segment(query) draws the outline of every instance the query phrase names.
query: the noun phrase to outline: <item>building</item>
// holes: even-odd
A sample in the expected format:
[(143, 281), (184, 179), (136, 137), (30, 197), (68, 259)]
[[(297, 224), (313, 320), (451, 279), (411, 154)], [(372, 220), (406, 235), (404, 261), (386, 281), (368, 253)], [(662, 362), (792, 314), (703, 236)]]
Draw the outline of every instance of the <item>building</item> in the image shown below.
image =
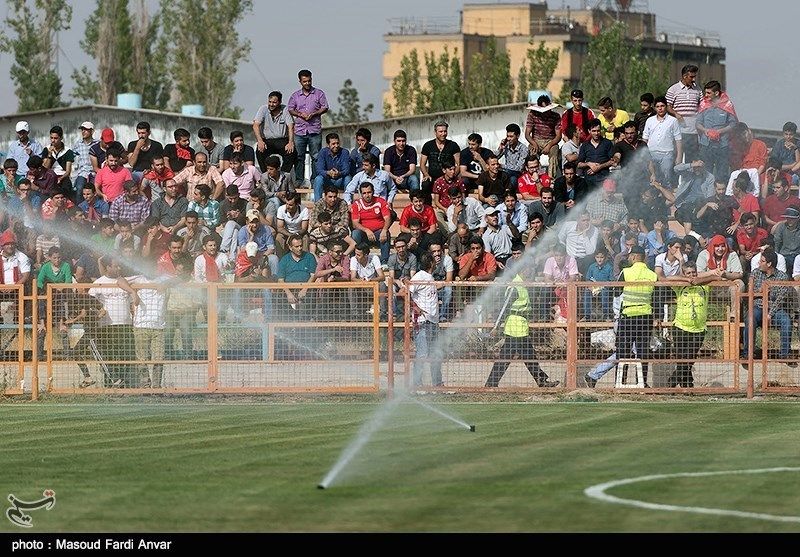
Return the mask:
[(643, 54), (658, 57), (672, 56), (672, 82), (679, 80), (681, 67), (690, 62), (702, 67), (702, 81), (716, 79), (725, 84), (725, 50), (716, 34), (691, 28), (672, 30), (658, 27), (655, 14), (649, 13), (646, 0), (595, 0), (585, 9), (548, 9), (546, 2), (524, 3), (465, 4), (459, 16), (452, 18), (396, 18), (390, 20), (391, 32), (384, 36), (387, 46), (383, 59), (383, 77), (388, 80), (383, 102), (393, 103), (390, 81), (398, 75), (402, 58), (416, 48), (420, 59), (423, 80), (425, 76), (424, 52), (440, 52), (447, 48), (451, 54), (456, 52), (466, 77), (471, 69), (467, 63), (475, 53), (482, 52), (491, 36), (496, 39), (498, 47), (508, 50), (512, 78), (516, 79), (529, 47), (543, 42), (548, 49), (559, 48), (559, 61), (548, 89), (557, 95), (566, 82), (577, 83), (590, 38), (616, 22), (625, 23), (630, 41), (641, 41)]

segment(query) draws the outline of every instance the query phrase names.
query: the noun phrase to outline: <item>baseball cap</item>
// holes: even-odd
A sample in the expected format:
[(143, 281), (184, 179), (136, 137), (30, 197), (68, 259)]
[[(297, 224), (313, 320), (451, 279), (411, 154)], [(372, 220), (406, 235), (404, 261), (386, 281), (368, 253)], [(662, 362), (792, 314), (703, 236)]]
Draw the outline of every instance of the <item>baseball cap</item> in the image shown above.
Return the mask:
[(16, 125), (16, 132), (25, 131), (30, 131), (29, 125), (27, 121), (18, 121)]
[(500, 211), (495, 207), (489, 207), (485, 209), (485, 215), (487, 216), (499, 213)]
[(0, 236), (0, 246), (8, 244), (14, 244), (17, 240), (15, 235), (10, 229), (6, 229)]
[(104, 128), (101, 133), (101, 140), (105, 142), (106, 143), (108, 143), (115, 140), (115, 136), (114, 131), (110, 128)]
[(246, 214), (246, 218), (247, 222), (252, 222), (250, 221), (256, 220), (260, 221), (260, 214), (258, 210), (254, 209), (249, 209)]
[(258, 245), (256, 242), (250, 241), (252, 242), (248, 242), (245, 246), (245, 251), (247, 255), (247, 256), (251, 257), (255, 256), (258, 250)]
[(798, 208), (789, 206), (786, 210), (785, 208), (785, 214), (781, 215), (781, 218), (800, 218), (800, 211)]
[(94, 124), (89, 121), (85, 121), (80, 124), (79, 129), (95, 130), (94, 129)]
[(631, 248), (629, 254), (647, 255), (646, 254), (645, 249), (638, 245)]

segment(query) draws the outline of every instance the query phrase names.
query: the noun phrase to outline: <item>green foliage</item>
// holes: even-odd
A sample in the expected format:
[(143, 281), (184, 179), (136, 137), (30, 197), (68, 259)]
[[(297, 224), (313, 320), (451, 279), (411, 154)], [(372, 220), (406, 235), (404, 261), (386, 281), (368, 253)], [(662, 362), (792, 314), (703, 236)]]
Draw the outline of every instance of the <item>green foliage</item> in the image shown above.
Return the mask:
[(595, 103), (603, 96), (610, 96), (618, 107), (625, 109), (638, 109), (640, 95), (645, 92), (660, 94), (665, 91), (669, 83), (670, 58), (658, 58), (643, 55), (641, 42), (627, 39), (625, 24), (616, 23), (601, 32), (590, 40), (587, 55), (582, 67), (580, 84), (589, 103)]
[[(526, 58), (521, 65), (518, 76), (517, 101), (524, 102), (527, 98), (527, 94), (529, 90), (542, 90), (547, 89), (557, 66), (560, 52), (558, 48), (552, 49), (545, 48), (544, 42), (540, 42), (537, 48), (528, 48)], [(529, 44), (533, 45), (532, 39)]]
[(361, 109), (358, 91), (353, 85), (352, 80), (346, 79), (343, 84), (343, 87), (339, 90), (339, 94), (337, 99), (339, 106), (338, 112), (330, 113), (330, 120), (332, 124), (358, 123), (368, 121), (370, 115), (374, 109), (374, 105), (371, 103), (364, 107), (363, 113)]
[(425, 103), (424, 96), (421, 92), (420, 81), (420, 65), (418, 52), (414, 49), (408, 54), (403, 56), (400, 63), (401, 68), (399, 73), (392, 81), (392, 91), (395, 104), (394, 109), (387, 103), (384, 107), (384, 116), (387, 117), (418, 114), (424, 111)]
[(512, 102), (513, 96), (513, 84), (510, 73), (510, 60), (506, 49), (498, 50), (495, 37), (489, 37), (484, 52), (475, 53), (471, 61), (465, 84), (465, 98), (467, 107), (477, 107), (498, 105)]
[(8, 0), (9, 11), (5, 22), (7, 29), (0, 39), (0, 50), (10, 53), (13, 57), (10, 75), (15, 85), (15, 93), (18, 99), (18, 111), (26, 112), (66, 106), (61, 99), (61, 80), (56, 70), (56, 63), (58, 47), (55, 38), (59, 31), (69, 29), (72, 15), (72, 8), (63, 0)]
[(167, 40), (160, 32), (160, 20), (150, 18), (142, 1), (138, 1), (138, 8), (132, 15), (129, 10), (129, 0), (97, 0), (97, 7), (86, 21), (86, 32), (80, 43), (81, 49), (97, 61), (97, 71), (94, 75), (85, 66), (73, 72), (72, 79), (77, 83), (72, 96), (94, 103), (114, 105), (117, 93), (137, 93), (142, 95), (142, 107), (162, 110), (166, 108), (171, 87), (170, 77), (166, 68)]
[(425, 92), (427, 112), (437, 112), (461, 109), (465, 107), (463, 82), (461, 69), (456, 49), (451, 57), (448, 49), (446, 46), (444, 50), (438, 57), (434, 52), (424, 53), (428, 80), (428, 87)]
[(239, 106), (231, 106), (235, 85), (234, 79), (236, 68), (248, 60), (251, 47), (249, 40), (241, 40), (236, 25), (252, 12), (253, 0), (207, 0), (203, 2), (192, 0), (161, 0), (161, 19), (166, 37), (172, 37), (167, 62), (168, 71), (173, 76), (174, 84), (170, 104), (176, 110), (183, 104), (203, 104), (207, 115), (238, 119), (242, 110)]

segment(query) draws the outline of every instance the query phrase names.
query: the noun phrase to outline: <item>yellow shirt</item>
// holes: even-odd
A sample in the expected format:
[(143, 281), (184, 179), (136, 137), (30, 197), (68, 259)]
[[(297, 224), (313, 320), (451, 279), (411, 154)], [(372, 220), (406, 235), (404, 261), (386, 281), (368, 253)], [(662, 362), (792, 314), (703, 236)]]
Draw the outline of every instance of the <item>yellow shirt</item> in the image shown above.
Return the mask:
[(612, 121), (607, 121), (602, 114), (597, 115), (601, 123), (601, 130), (605, 137), (610, 140), (613, 140), (614, 136), (613, 130), (611, 131), (607, 131), (609, 126), (613, 124), (614, 128), (620, 128), (631, 119), (628, 113), (621, 109), (616, 109), (616, 114)]

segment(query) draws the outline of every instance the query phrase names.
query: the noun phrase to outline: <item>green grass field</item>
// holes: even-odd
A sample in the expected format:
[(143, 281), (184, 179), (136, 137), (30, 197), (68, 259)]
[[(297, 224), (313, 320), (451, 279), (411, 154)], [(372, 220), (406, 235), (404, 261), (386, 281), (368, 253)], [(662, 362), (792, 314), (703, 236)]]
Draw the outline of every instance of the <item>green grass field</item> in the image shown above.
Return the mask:
[[(61, 404), (52, 402), (0, 405), (0, 498), (12, 493), (21, 499), (35, 500), (46, 487), (56, 491), (57, 504), (51, 511), (31, 511), (34, 527), (26, 532), (163, 531), (359, 532), (482, 532), (486, 531), (553, 532), (779, 532), (800, 531), (800, 524), (634, 508), (590, 499), (582, 491), (600, 482), (653, 474), (800, 466), (800, 404), (789, 402), (466, 403), (425, 396), (424, 400), (478, 427), (474, 434), (412, 403), (402, 403), (327, 491), (315, 488), (378, 405), (369, 397), (360, 402), (353, 399), (241, 403), (206, 402)], [(800, 516), (800, 472), (673, 479), (615, 487), (609, 494), (643, 501)], [(22, 532), (2, 517), (0, 531)]]

